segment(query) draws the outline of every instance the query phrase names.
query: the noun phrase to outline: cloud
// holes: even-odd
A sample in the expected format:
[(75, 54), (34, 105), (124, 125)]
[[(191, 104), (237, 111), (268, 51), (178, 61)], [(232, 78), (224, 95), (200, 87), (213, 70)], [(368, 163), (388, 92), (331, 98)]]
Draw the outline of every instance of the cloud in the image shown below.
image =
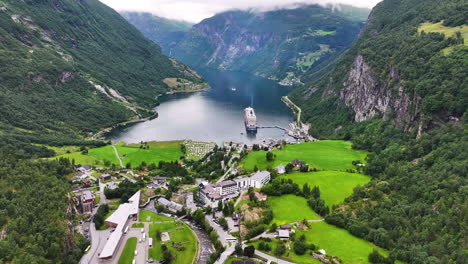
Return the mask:
[(358, 7), (366, 7), (371, 8), (382, 0), (254, 0), (167, 0), (99, 0), (118, 11), (130, 11), (149, 12), (162, 17), (193, 22), (197, 22), (221, 12), (233, 9), (255, 9), (263, 11), (289, 6), (301, 3), (311, 4), (316, 3), (320, 4), (333, 3), (340, 3), (352, 5)]

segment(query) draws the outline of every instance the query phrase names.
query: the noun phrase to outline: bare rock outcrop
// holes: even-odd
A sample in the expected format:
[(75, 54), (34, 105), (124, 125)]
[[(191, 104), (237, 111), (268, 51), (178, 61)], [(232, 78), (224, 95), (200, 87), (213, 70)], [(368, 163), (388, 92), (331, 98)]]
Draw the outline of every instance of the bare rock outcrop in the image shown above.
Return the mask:
[[(344, 89), (339, 93), (340, 100), (353, 110), (355, 114), (354, 118), (356, 122), (366, 121), (380, 115), (385, 120), (393, 119), (397, 127), (407, 131), (415, 129), (419, 123), (420, 115), (419, 103), (421, 99), (417, 96), (412, 97), (406, 94), (403, 87), (400, 82), (400, 74), (397, 68), (389, 65), (389, 70), (392, 82), (378, 80), (370, 65), (366, 63), (365, 59), (361, 54), (355, 57), (350, 71), (348, 73), (343, 84)], [(387, 86), (390, 82), (394, 86)]]

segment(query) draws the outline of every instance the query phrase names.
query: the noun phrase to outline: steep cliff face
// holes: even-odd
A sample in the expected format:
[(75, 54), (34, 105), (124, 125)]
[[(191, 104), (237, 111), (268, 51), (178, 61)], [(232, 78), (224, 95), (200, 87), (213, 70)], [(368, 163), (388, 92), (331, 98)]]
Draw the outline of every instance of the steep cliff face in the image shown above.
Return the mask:
[(354, 121), (360, 122), (372, 119), (380, 115), (385, 121), (394, 118), (397, 127), (406, 131), (410, 129), (414, 128), (414, 124), (420, 122), (420, 111), (419, 107), (420, 99), (418, 96), (411, 97), (406, 94), (400, 80), (400, 75), (398, 69), (391, 67), (390, 71), (391, 83), (394, 86), (389, 88), (387, 82), (380, 80), (376, 80), (372, 69), (365, 61), (362, 55), (355, 56), (355, 58), (350, 70), (345, 79), (342, 89), (338, 98), (354, 111)]
[[(420, 133), (437, 126), (444, 126), (449, 123), (461, 126), (467, 119), (467, 110), (468, 76), (462, 72), (468, 67), (468, 48), (463, 38), (468, 32), (468, 17), (457, 11), (468, 5), (462, 1), (453, 1), (453, 5), (442, 6), (436, 1), (421, 2), (414, 0), (395, 1), (387, 0), (376, 6), (372, 12), (366, 26), (361, 33), (358, 41), (334, 63), (333, 70), (317, 81), (308, 83), (302, 88), (292, 93), (291, 97), (305, 109), (304, 118), (320, 127), (316, 131), (323, 135), (335, 134), (341, 128), (354, 122), (360, 122), (378, 118), (389, 120), (399, 129)], [(326, 108), (335, 109), (336, 113), (324, 120), (320, 115)]]
[(359, 18), (349, 16), (355, 11), (360, 9), (347, 8), (348, 13), (343, 13), (340, 8), (323, 7), (316, 5), (290, 9), (265, 12), (231, 11), (219, 14), (205, 20), (194, 26), (184, 39), (173, 48), (170, 53), (173, 57), (189, 65), (210, 67), (229, 70), (249, 72), (279, 81), (284, 84), (289, 85), (305, 80), (328, 63), (349, 46), (355, 39), (363, 24)]

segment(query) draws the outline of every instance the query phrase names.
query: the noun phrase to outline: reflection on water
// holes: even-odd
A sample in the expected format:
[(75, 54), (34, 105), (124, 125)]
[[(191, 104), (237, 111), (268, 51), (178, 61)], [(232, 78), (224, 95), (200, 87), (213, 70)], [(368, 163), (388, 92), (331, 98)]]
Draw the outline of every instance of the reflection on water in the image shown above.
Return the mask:
[(259, 129), (256, 135), (246, 133), (243, 120), (243, 109), (251, 105), (255, 109), (259, 126), (278, 126), (287, 127), (293, 118), (293, 114), (281, 100), (281, 96), (286, 95), (291, 88), (281, 86), (270, 80), (244, 73), (234, 72), (222, 72), (213, 70), (199, 69), (199, 71), (211, 86), (210, 90), (196, 93), (167, 95), (160, 99), (161, 103), (156, 109), (159, 114), (158, 118), (119, 129), (112, 133), (109, 138), (116, 141), (135, 142), (156, 140), (160, 141), (167, 140), (188, 139), (208, 141), (213, 141), (218, 143), (230, 141), (239, 142), (255, 142), (265, 138), (287, 138), (283, 131), (276, 129)]

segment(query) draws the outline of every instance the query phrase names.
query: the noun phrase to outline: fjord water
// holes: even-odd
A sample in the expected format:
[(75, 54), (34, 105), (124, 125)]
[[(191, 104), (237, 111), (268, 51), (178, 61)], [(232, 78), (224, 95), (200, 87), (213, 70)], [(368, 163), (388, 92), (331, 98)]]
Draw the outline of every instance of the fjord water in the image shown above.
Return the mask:
[(161, 141), (187, 139), (207, 141), (213, 141), (219, 143), (232, 141), (246, 143), (257, 142), (267, 138), (284, 139), (289, 138), (282, 130), (271, 128), (259, 129), (256, 135), (248, 135), (245, 130), (243, 118), (243, 109), (251, 105), (255, 109), (259, 126), (279, 126), (287, 128), (294, 117), (292, 111), (281, 101), (281, 97), (290, 92), (291, 88), (280, 85), (273, 81), (246, 73), (236, 72), (224, 72), (207, 69), (196, 69), (210, 85), (210, 89), (202, 92), (173, 94), (160, 97), (160, 105), (155, 109), (159, 114), (158, 118), (115, 130), (109, 136), (110, 140), (131, 143), (143, 141)]

